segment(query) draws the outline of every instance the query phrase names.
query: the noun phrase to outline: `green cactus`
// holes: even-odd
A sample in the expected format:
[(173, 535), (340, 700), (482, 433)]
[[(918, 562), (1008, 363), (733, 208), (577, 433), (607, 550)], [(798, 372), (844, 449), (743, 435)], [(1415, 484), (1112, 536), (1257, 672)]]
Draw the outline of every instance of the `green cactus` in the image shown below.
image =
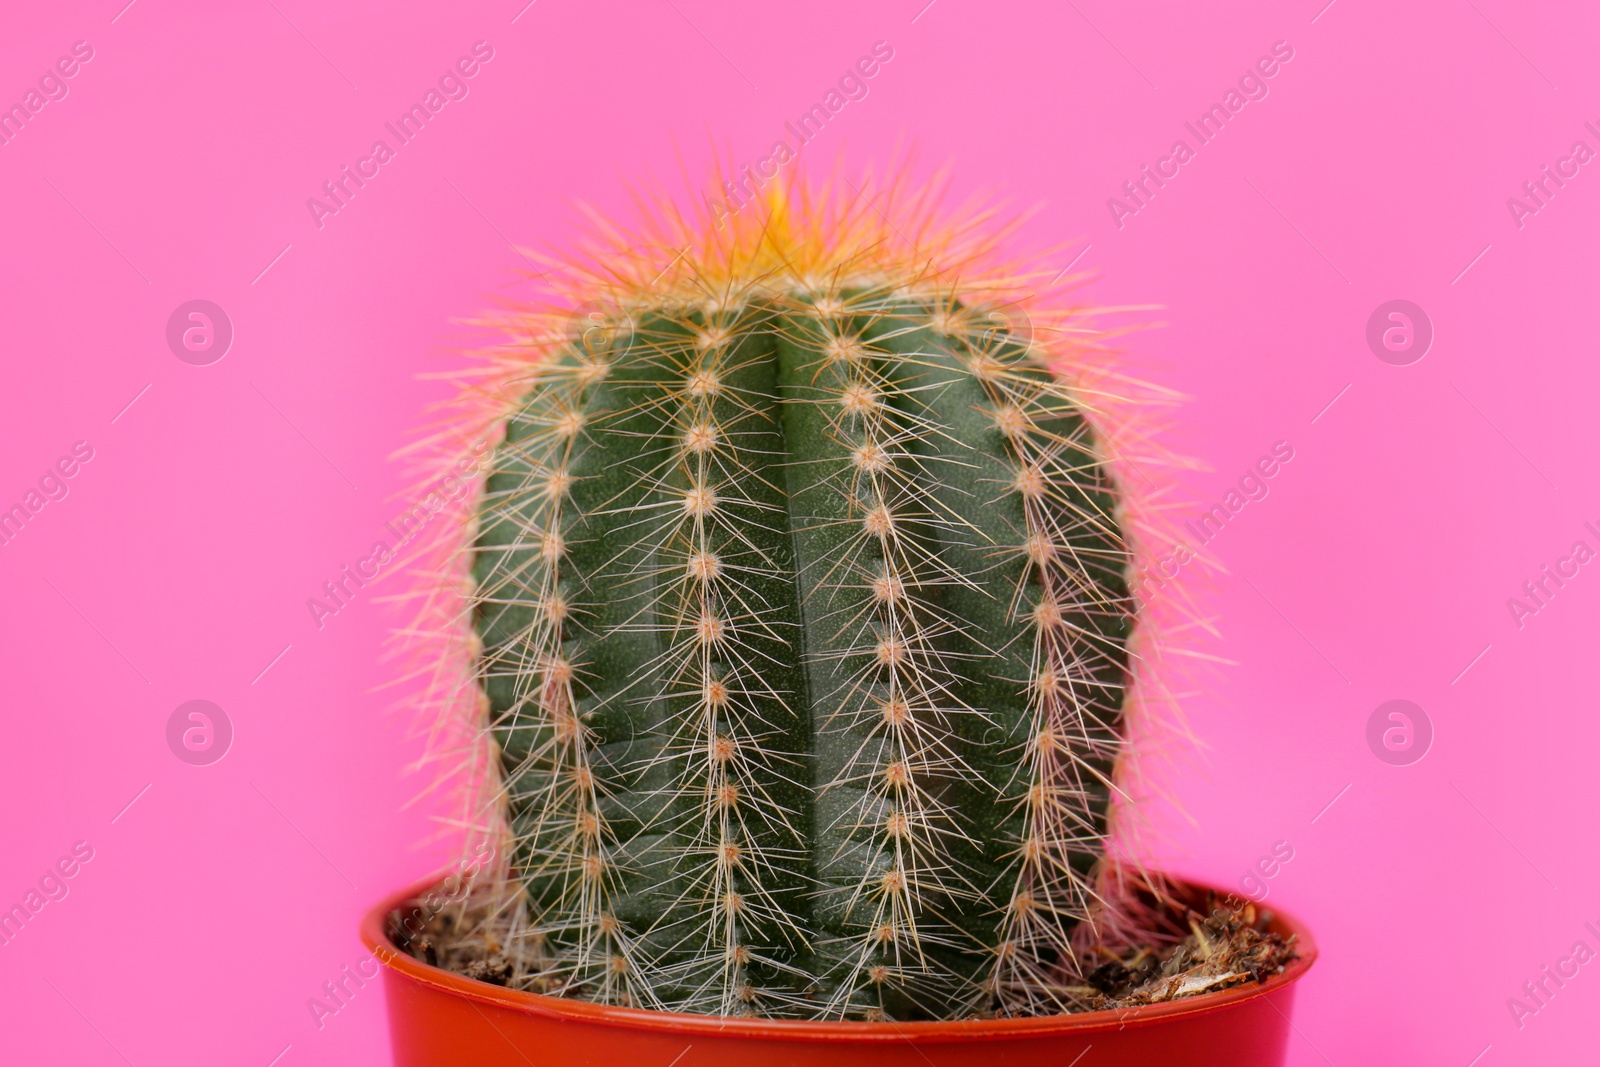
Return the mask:
[(970, 291), (929, 269), (842, 266), (827, 275), (793, 266), (795, 244), (829, 240), (768, 221), (752, 245), (763, 252), (713, 286), (703, 278), (610, 288), (570, 342), (556, 346), (521, 379), (483, 489), (471, 559), (478, 682), (486, 696), (523, 912), (516, 984), (607, 1003), (717, 1014), (804, 1018), (940, 1018), (1066, 1011), (1083, 988), (1074, 945), (1091, 906), (1120, 739), (1132, 614), (1122, 513), (1108, 462), (1078, 394), (1046, 368), (1051, 346), (1006, 326)]

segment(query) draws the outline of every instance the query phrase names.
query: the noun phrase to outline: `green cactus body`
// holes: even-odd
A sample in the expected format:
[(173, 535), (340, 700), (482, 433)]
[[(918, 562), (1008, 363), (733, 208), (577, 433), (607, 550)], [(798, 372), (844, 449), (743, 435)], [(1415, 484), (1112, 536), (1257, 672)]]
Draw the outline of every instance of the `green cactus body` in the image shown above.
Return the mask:
[(473, 572), (480, 678), (500, 755), (506, 810), (529, 921), (526, 976), (541, 988), (605, 1002), (716, 1014), (811, 1018), (934, 1018), (1061, 1011), (1074, 1001), (1073, 929), (1087, 917), (1119, 740), (1131, 612), (1125, 581), (1128, 560), (1113, 483), (1084, 413), (1029, 343), (951, 299), (867, 279), (828, 287), (750, 285), (719, 302), (638, 301), (538, 365), (495, 453), (479, 513)]

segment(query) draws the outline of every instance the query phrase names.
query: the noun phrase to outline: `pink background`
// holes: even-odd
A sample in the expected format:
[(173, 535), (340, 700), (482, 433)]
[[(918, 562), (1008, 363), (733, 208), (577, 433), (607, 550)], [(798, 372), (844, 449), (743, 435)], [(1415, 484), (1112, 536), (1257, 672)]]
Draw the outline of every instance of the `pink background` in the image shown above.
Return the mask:
[[(1596, 858), (1596, 641), (1600, 575), (1592, 565), (1519, 630), (1505, 602), (1597, 521), (1594, 318), (1600, 175), (1589, 165), (1519, 230), (1505, 202), (1600, 120), (1600, 8), (1484, 0), (1026, 5), (951, 0), (760, 5), (711, 2), (379, 4), (106, 2), (5, 5), (0, 103), (17, 99), (78, 39), (95, 55), (1, 153), (0, 507), (16, 503), (76, 440), (95, 456), (0, 554), (5, 724), (0, 904), (16, 902), (80, 839), (95, 856), (0, 954), (1, 1058), (23, 1064), (387, 1064), (383, 999), (369, 987), (318, 1029), (306, 1001), (363, 953), (354, 932), (363, 909), (446, 859), (405, 765), (419, 751), (383, 692), (382, 637), (397, 618), (369, 591), (318, 631), (304, 601), (369, 547), (401, 504), (402, 471), (389, 460), (441, 389), (416, 375), (454, 365), (467, 316), (520, 287), (512, 242), (556, 247), (572, 233), (574, 199), (620, 208), (626, 180), (705, 171), (713, 140), (738, 162), (754, 160), (876, 40), (895, 56), (810, 147), (814, 163), (883, 164), (901, 135), (953, 170), (958, 192), (994, 188), (1018, 207), (1041, 206), (1025, 234), (1035, 246), (1082, 238), (1094, 302), (1162, 306), (1131, 344), (1147, 375), (1190, 394), (1169, 443), (1207, 463), (1180, 487), (1197, 511), (1281, 439), (1296, 456), (1212, 545), (1230, 573), (1186, 583), (1219, 632), (1188, 643), (1215, 663), (1185, 705), (1204, 750), (1173, 779), (1185, 815), (1156, 811), (1170, 867), (1230, 885), (1281, 840), (1295, 855), (1268, 883), (1269, 898), (1309, 920), (1324, 951), (1296, 1006), (1292, 1064), (1550, 1064), (1592, 1059), (1600, 964), (1590, 964), (1519, 1030), (1505, 1002), (1600, 922), (1600, 862)], [(479, 39), (495, 59), (346, 209), (318, 230), (304, 203)], [(1295, 58), (1120, 231), (1105, 203), (1279, 39)], [(172, 309), (199, 296), (221, 304), (237, 329), (231, 352), (211, 367), (180, 363), (163, 340)], [(1380, 763), (1364, 741), (1368, 715), (1393, 697), (1419, 703), (1436, 729), (1431, 752), (1411, 767)], [(1390, 367), (1365, 347), (1368, 313), (1397, 296), (1424, 307), (1437, 337), (1421, 363)], [(167, 716), (195, 697), (222, 705), (237, 734), (220, 763), (189, 767), (166, 748)]]

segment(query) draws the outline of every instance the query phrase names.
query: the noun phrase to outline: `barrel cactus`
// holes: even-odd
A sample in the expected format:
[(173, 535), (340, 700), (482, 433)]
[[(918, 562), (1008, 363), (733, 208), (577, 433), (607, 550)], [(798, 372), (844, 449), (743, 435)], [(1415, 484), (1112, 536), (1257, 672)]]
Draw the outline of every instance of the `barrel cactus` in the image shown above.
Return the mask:
[(500, 353), (493, 424), (497, 439), (465, 548), (477, 691), (512, 887), (491, 935), (512, 962), (511, 984), (615, 1005), (778, 1018), (944, 1018), (1067, 1011), (1083, 990), (1082, 927), (1092, 914), (1123, 723), (1133, 612), (1126, 520), (1092, 396), (1058, 369), (1087, 343), (1055, 320), (1033, 319), (991, 274), (974, 276), (986, 247), (964, 230), (904, 232), (867, 199), (821, 200), (791, 189), (724, 220), (667, 218), (657, 234), (661, 256), (612, 254), (570, 289), (569, 320), (517, 311), (508, 318), (522, 343)]

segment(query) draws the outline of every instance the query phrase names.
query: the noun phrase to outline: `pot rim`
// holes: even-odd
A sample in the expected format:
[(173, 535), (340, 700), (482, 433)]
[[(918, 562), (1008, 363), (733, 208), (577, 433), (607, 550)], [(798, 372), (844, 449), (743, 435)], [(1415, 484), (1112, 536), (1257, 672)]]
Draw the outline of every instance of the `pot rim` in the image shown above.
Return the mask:
[[(359, 930), (362, 943), (394, 975), (470, 1001), (561, 1021), (681, 1034), (814, 1042), (916, 1042), (939, 1043), (1081, 1034), (1158, 1024), (1173, 1017), (1210, 1014), (1277, 993), (1302, 977), (1318, 957), (1318, 949), (1306, 925), (1280, 909), (1272, 909), (1279, 932), (1296, 937), (1297, 956), (1281, 973), (1255, 985), (1240, 985), (1213, 993), (1131, 1008), (1017, 1018), (901, 1022), (831, 1021), (735, 1018), (620, 1007), (511, 989), (472, 979), (426, 964), (395, 946), (385, 931), (389, 914), (445, 881), (442, 877), (430, 877), (385, 898), (365, 914)], [(1210, 887), (1177, 878), (1185, 885), (1202, 890)]]

